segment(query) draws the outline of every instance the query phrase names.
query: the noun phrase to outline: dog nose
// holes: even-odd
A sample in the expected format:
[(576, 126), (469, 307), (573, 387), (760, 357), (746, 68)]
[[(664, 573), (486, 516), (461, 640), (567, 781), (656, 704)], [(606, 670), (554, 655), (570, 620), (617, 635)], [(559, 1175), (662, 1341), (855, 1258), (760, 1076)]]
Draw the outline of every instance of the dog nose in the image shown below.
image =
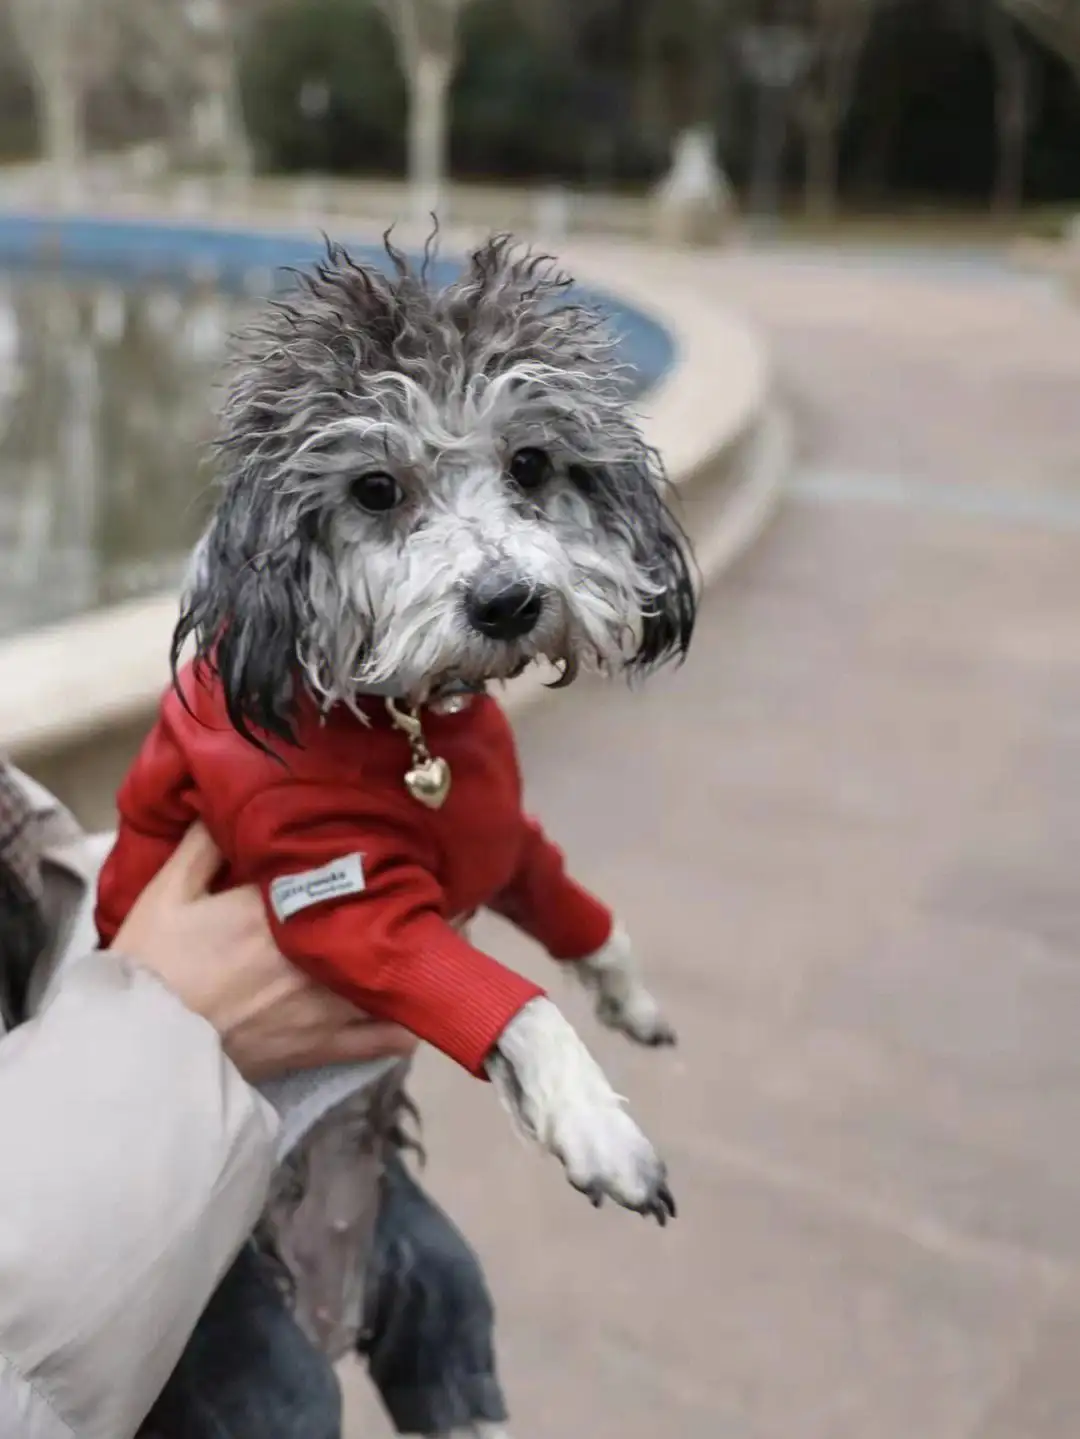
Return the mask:
[(497, 573), (477, 581), (467, 593), (465, 604), (467, 618), (473, 628), (488, 638), (506, 641), (520, 639), (534, 629), (542, 613), (544, 602), (542, 592), (525, 581)]

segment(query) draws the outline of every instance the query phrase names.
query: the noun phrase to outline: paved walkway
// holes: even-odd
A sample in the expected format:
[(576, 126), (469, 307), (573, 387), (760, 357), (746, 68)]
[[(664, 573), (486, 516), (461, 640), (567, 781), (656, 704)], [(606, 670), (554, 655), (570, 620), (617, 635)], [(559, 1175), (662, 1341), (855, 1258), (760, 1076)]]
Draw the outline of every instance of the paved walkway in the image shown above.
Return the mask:
[[(518, 1147), (488, 1092), (425, 1056), (420, 1085), (431, 1149), (430, 1180), (486, 1256), (502, 1315), (504, 1367), (521, 1439), (1074, 1439), (1080, 1431), (1080, 878), (1080, 319), (1029, 286), (1002, 289), (834, 264), (813, 270), (773, 259), (712, 261), (708, 280), (772, 329), (784, 385), (800, 416), (806, 449), (795, 492), (769, 536), (709, 598), (691, 663), (638, 696), (579, 688), (522, 722), (522, 740), (533, 797), (584, 873), (628, 918), (683, 1036), (676, 1054), (639, 1054), (594, 1031), (573, 996), (566, 1003), (670, 1157), (681, 1219), (663, 1233), (613, 1209), (595, 1213), (561, 1183), (557, 1167)], [(387, 1432), (362, 1379), (353, 1385), (356, 1439)], [(538, 974), (545, 965), (501, 932), (500, 951)]]

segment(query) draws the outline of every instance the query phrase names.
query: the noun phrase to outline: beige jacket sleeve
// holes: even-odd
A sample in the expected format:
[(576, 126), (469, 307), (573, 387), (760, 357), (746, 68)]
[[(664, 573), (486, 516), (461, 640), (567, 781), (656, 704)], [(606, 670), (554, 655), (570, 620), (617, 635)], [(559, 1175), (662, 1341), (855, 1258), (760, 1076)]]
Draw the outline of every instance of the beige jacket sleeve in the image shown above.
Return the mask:
[(154, 978), (112, 955), (90, 954), (62, 973), (39, 1015), (0, 1041), (0, 1436), (9, 1439), (131, 1439), (171, 1371), (213, 1289), (252, 1228), (265, 1201), (277, 1132), (277, 1117), (225, 1058), (215, 1033)]

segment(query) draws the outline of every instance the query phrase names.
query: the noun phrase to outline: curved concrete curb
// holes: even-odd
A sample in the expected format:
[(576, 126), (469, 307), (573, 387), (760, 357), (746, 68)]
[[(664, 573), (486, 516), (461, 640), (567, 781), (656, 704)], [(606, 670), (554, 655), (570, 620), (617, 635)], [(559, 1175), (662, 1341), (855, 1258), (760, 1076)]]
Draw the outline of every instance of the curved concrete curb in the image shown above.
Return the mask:
[[(658, 313), (676, 341), (677, 363), (640, 405), (648, 438), (664, 455), (681, 498), (683, 518), (697, 550), (703, 581), (713, 581), (752, 541), (770, 517), (779, 497), (788, 455), (787, 425), (773, 405), (771, 372), (762, 343), (752, 329), (702, 294), (694, 268), (685, 269), (674, 254), (607, 242), (600, 247), (580, 244), (562, 247), (567, 266), (588, 286), (611, 290), (648, 313)], [(58, 792), (88, 825), (105, 826), (112, 820), (112, 796), (168, 679), (167, 650), (177, 602), (171, 593), (96, 612), (0, 644), (0, 748)], [(531, 673), (505, 688), (504, 701), (515, 714), (547, 694), (543, 674)]]

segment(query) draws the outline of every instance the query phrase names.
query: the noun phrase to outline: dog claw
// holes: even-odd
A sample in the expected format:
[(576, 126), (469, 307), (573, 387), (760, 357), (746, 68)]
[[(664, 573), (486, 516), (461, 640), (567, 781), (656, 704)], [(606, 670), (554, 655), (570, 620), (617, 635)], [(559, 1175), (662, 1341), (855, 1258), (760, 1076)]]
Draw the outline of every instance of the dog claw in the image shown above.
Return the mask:
[(661, 1183), (659, 1187), (649, 1197), (639, 1210), (643, 1217), (654, 1219), (661, 1227), (665, 1227), (669, 1219), (677, 1217), (677, 1208), (669, 1186), (665, 1183)]
[(677, 1216), (677, 1207), (670, 1188), (662, 1174), (648, 1188), (643, 1198), (635, 1201), (610, 1182), (600, 1179), (593, 1179), (583, 1182), (571, 1179), (571, 1185), (588, 1199), (594, 1208), (599, 1209), (609, 1197), (622, 1207), (637, 1213), (643, 1218), (652, 1219), (662, 1227)]
[(636, 1012), (632, 1008), (609, 997), (603, 997), (597, 1006), (596, 1013), (599, 1023), (644, 1047), (657, 1048), (677, 1045), (677, 1034), (672, 1025), (660, 1015), (650, 999), (647, 1007)]
[(667, 1223), (669, 1218), (677, 1218), (677, 1208), (670, 1187), (665, 1183), (658, 1190), (653, 1200), (652, 1211), (658, 1223), (663, 1227)]
[(587, 1198), (592, 1206), (598, 1209), (602, 1207), (607, 1196), (603, 1185), (599, 1180), (588, 1183), (577, 1183), (571, 1181), (572, 1186)]
[(645, 1046), (654, 1048), (665, 1047), (673, 1047), (677, 1045), (678, 1039), (676, 1032), (671, 1026), (665, 1024), (656, 1030), (649, 1036), (640, 1040)]

